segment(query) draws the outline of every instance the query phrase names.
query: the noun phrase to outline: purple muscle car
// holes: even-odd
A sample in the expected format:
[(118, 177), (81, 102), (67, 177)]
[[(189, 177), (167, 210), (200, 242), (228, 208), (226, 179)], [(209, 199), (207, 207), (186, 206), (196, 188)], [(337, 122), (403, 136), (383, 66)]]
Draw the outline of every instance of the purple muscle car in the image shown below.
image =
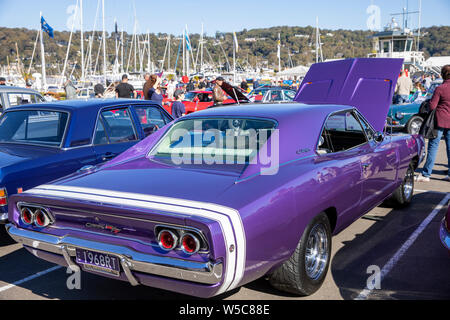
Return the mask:
[(299, 295), (310, 295), (321, 287), (330, 265), (332, 238), (357, 219), (390, 197), (400, 205), (408, 205), (413, 197), (414, 171), (423, 159), (424, 140), (421, 136), (401, 135), (386, 135), (382, 132), (402, 62), (397, 59), (351, 59), (314, 65), (296, 95), (296, 103), (284, 105), (250, 105), (216, 108), (198, 112), (175, 121), (105, 165), (96, 167), (89, 172), (78, 173), (48, 185), (43, 185), (10, 198), (8, 233), (37, 257), (62, 265), (112, 278), (200, 297), (216, 296), (265, 276), (269, 276), (272, 286)]

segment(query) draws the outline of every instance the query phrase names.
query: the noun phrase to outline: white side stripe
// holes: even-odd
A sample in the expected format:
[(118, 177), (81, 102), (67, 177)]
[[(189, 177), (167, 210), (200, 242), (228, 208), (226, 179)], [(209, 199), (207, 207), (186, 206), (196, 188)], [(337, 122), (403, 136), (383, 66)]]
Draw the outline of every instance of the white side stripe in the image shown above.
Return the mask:
[[(220, 224), (225, 241), (226, 246), (227, 262), (224, 282), (218, 294), (234, 289), (238, 286), (244, 275), (246, 255), (246, 242), (244, 228), (239, 212), (234, 209), (214, 204), (164, 197), (97, 189), (72, 187), (53, 185), (44, 185), (28, 191), (24, 193), (53, 197), (73, 199), (120, 205), (157, 210), (174, 213), (203, 217), (216, 221)], [(236, 248), (234, 252), (228, 252), (231, 245)]]

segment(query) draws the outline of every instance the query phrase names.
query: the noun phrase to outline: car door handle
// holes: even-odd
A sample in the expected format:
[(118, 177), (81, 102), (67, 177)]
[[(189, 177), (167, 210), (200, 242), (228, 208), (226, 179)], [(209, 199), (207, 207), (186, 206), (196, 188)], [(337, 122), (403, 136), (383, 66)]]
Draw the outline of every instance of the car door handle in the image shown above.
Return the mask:
[(103, 155), (102, 158), (103, 161), (107, 161), (112, 159), (116, 157), (116, 155), (112, 153), (107, 153)]

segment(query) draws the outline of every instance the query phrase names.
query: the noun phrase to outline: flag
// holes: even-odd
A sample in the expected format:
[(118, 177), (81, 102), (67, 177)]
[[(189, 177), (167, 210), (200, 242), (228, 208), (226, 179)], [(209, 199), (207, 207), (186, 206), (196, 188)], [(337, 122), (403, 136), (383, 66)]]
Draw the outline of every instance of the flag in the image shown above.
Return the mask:
[(279, 33), (279, 38), (277, 44), (278, 45), (277, 58), (279, 58), (280, 60), (281, 56), (281, 37)]
[(234, 35), (234, 39), (236, 51), (237, 54), (239, 51), (239, 46), (237, 37), (235, 32), (233, 33)]
[(49, 26), (45, 19), (41, 15), (41, 26), (42, 30), (48, 34), (51, 38), (54, 38), (53, 28)]
[(192, 51), (190, 40), (186, 29), (185, 34), (186, 42), (186, 46), (188, 51)]

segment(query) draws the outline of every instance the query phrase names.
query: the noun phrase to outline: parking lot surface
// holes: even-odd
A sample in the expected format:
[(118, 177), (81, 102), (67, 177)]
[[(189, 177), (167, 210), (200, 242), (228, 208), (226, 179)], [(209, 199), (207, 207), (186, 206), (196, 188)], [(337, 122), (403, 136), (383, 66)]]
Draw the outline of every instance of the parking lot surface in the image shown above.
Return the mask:
[[(398, 210), (385, 205), (376, 208), (357, 221), (333, 239), (332, 260), (329, 272), (322, 288), (311, 297), (302, 298), (283, 293), (273, 289), (265, 279), (260, 279), (232, 292), (220, 296), (215, 299), (234, 300), (294, 300), (311, 299), (315, 300), (390, 299), (450, 299), (450, 256), (440, 243), (438, 230), (450, 199), (450, 182), (443, 181), (448, 169), (444, 143), (442, 142), (437, 159), (432, 181), (428, 183), (416, 183), (416, 192), (410, 207)], [(186, 296), (142, 286), (134, 287), (124, 282), (112, 280), (88, 273), (81, 273), (81, 289), (68, 289), (67, 282), (70, 276), (65, 268), (54, 265), (36, 258), (16, 243), (2, 230), (0, 234), (0, 300), (41, 300), (54, 299), (63, 300), (94, 299), (105, 300), (132, 299), (164, 300), (193, 299)], [(379, 286), (374, 288), (369, 284), (375, 284), (369, 279), (379, 280)]]

